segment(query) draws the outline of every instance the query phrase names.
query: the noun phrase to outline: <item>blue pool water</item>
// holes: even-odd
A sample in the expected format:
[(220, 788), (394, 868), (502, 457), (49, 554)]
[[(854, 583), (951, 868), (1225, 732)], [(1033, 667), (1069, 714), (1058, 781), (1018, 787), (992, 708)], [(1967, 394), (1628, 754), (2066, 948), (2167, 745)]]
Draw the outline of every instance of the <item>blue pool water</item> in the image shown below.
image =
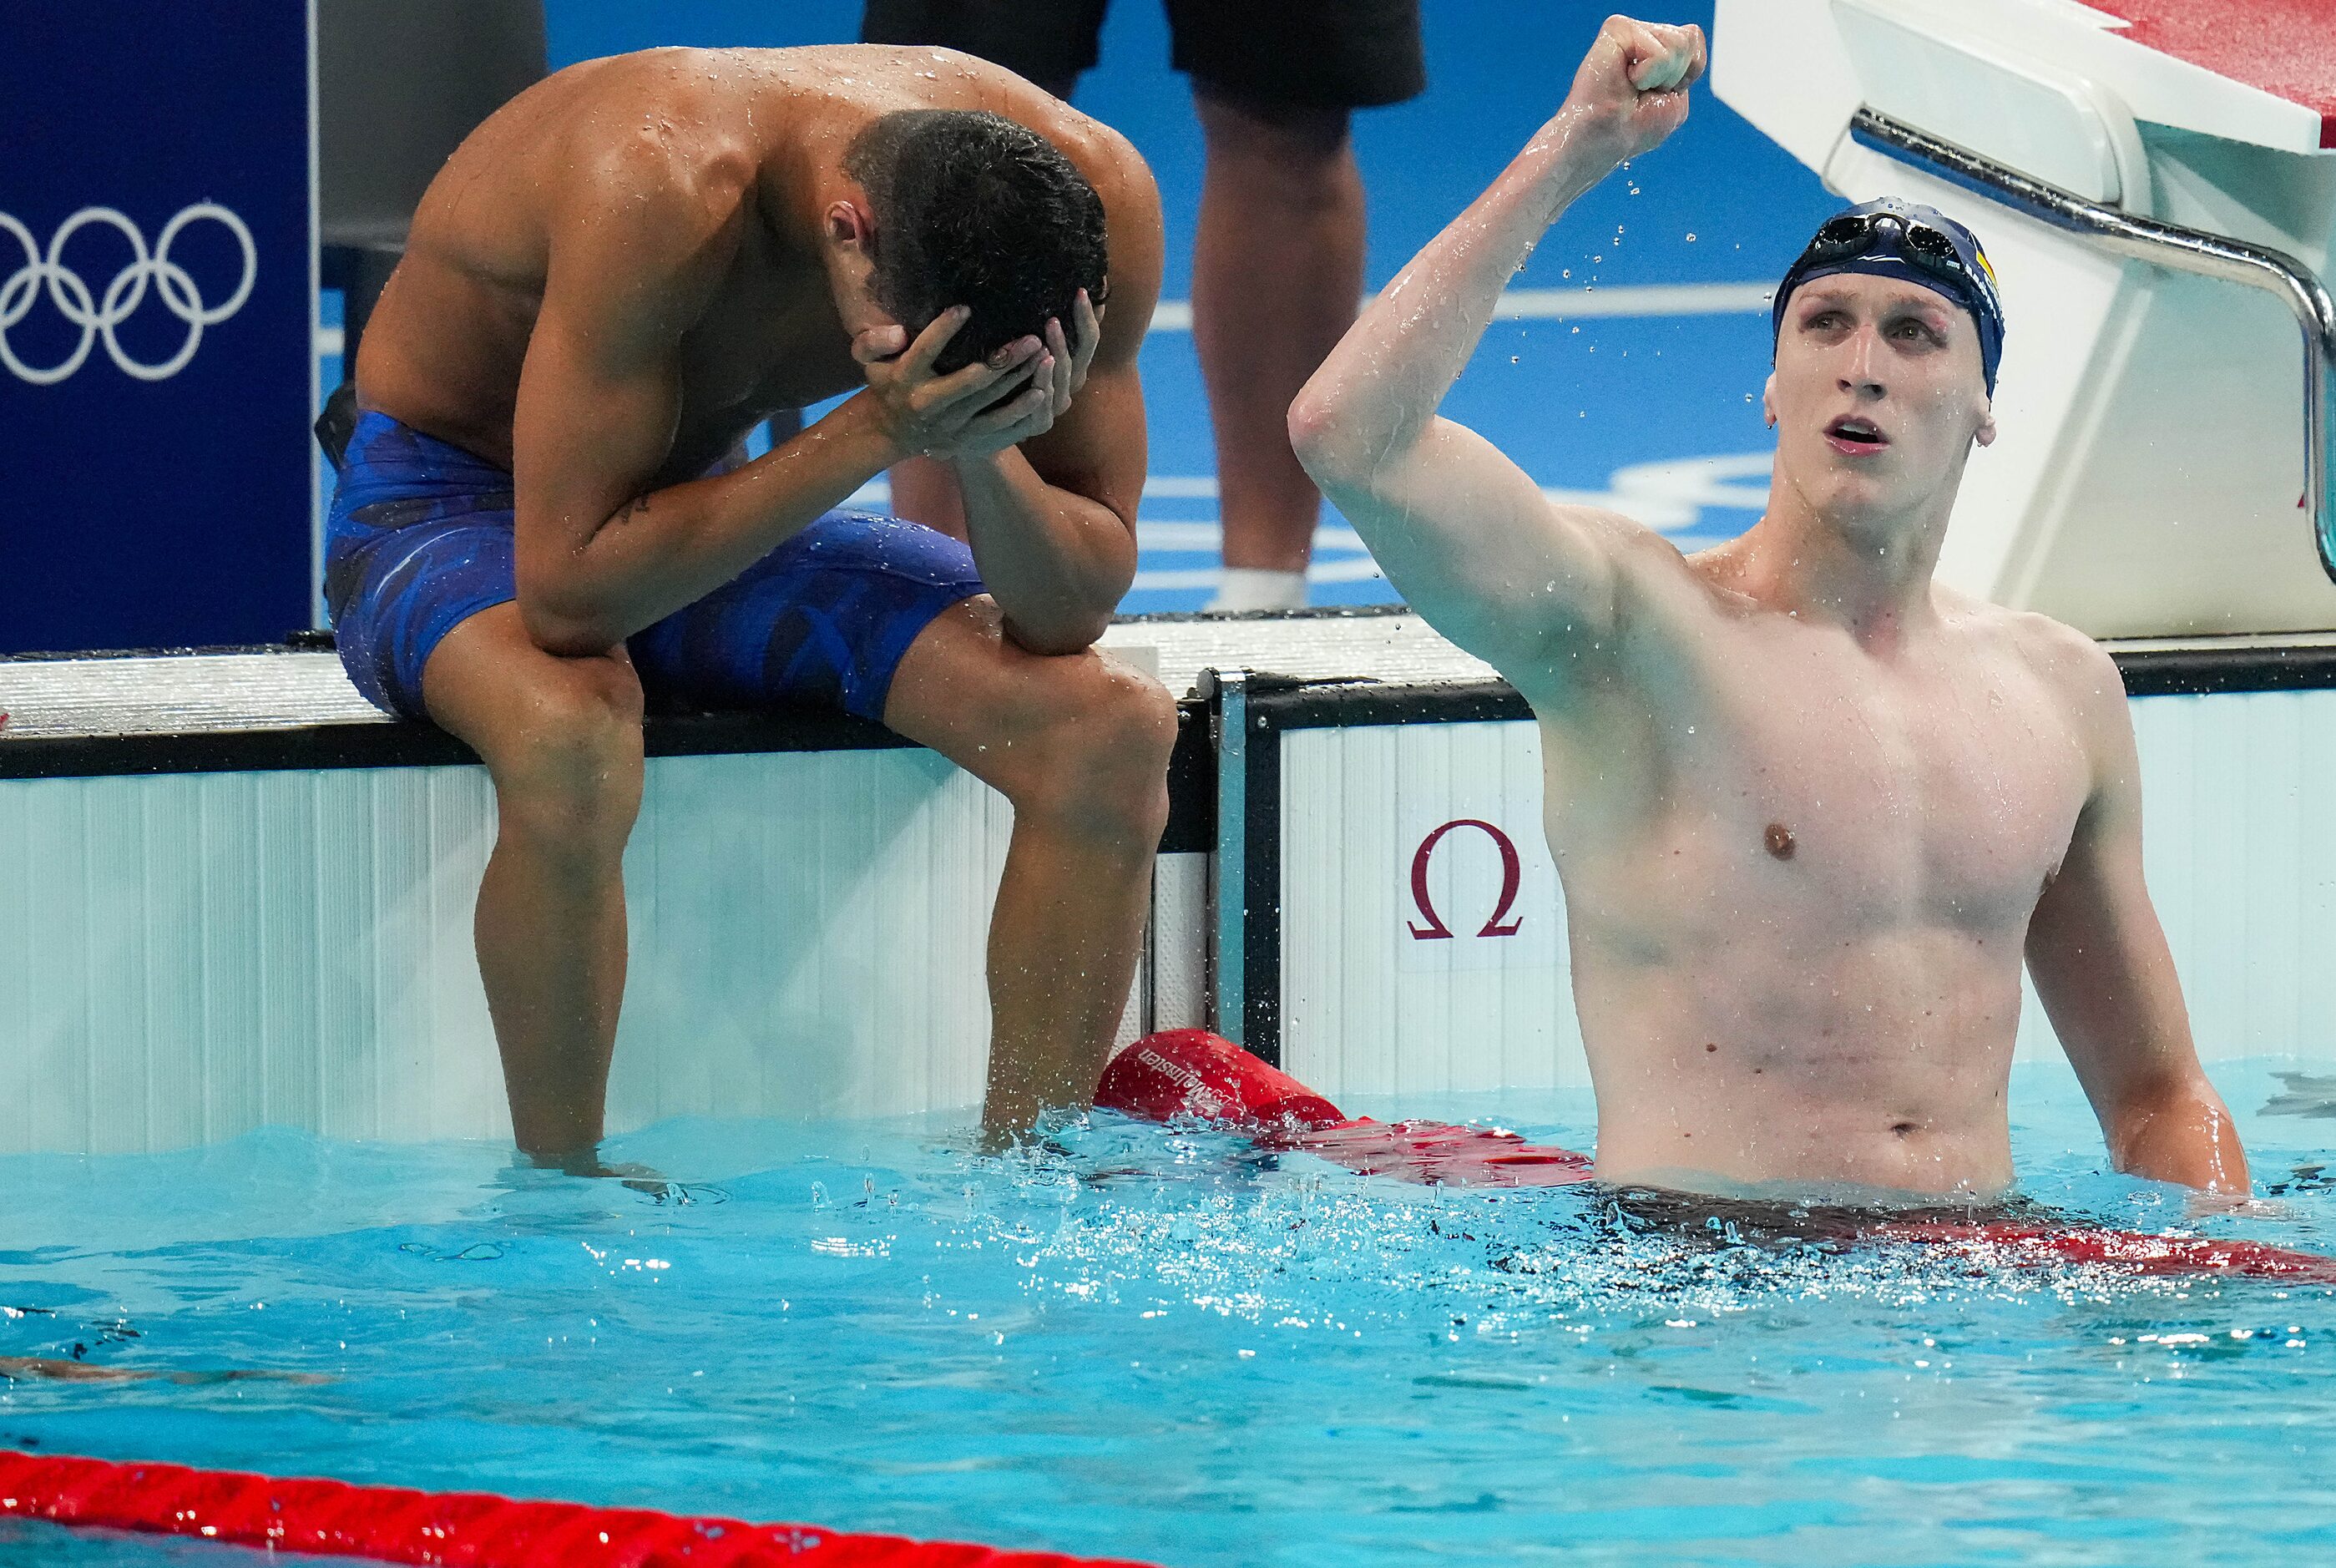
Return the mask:
[[(1646, 1227), (1594, 1192), (1438, 1193), (1249, 1151), (1236, 1140), (1099, 1117), (1040, 1158), (978, 1158), (956, 1119), (814, 1125), (676, 1122), (620, 1140), (615, 1152), (686, 1183), (688, 1202), (517, 1169), (498, 1146), (373, 1147), (275, 1132), (173, 1156), (0, 1160), (0, 1355), (63, 1356), (155, 1373), (253, 1368), (324, 1380), (0, 1384), (0, 1445), (740, 1515), (1198, 1564), (2296, 1563), (2336, 1557), (2336, 1302), (2327, 1289), (2137, 1279), (2075, 1265), (1996, 1278), (1912, 1249), (1823, 1251)], [(2027, 1192), (2051, 1205), (2129, 1228), (2192, 1225), (2181, 1193), (2105, 1174), (2098, 1132), (2065, 1067), (2017, 1073), (2015, 1140)], [(2287, 1063), (2218, 1067), (2277, 1212), (2195, 1222), (2204, 1231), (2336, 1252), (2336, 1195), (2319, 1183), (2326, 1121), (2265, 1114)], [(256, 1555), (0, 1525), (0, 1563), (229, 1564)], [(1514, 1093), (1354, 1109), (1490, 1119), (1581, 1146), (1591, 1127), (1586, 1093)]]

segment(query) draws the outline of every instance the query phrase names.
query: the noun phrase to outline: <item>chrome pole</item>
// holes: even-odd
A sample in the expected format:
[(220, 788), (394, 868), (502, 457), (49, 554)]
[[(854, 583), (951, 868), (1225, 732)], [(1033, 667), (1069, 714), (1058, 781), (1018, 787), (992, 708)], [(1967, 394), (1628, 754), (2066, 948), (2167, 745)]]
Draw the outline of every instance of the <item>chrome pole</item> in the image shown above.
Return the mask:
[(2156, 266), (2241, 284), (2276, 294), (2290, 306), (2304, 338), (2307, 504), (2320, 560), (2331, 580), (2336, 580), (2336, 303), (2317, 276), (2297, 259), (2278, 251), (2122, 212), (2051, 185), (1863, 106), (1851, 121), (1851, 134), (1859, 143), (1918, 165), (1939, 177), (2068, 232), (2086, 237), (2111, 252)]

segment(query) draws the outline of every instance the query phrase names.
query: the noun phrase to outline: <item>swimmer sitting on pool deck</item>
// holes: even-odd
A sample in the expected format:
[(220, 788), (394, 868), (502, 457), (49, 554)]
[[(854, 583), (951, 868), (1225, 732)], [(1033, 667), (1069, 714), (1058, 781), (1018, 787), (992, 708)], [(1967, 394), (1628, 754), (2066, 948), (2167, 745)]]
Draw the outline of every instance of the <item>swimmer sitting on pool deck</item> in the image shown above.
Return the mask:
[(1410, 602), (1446, 636), (1494, 665), (1533, 704), (1545, 755), (1545, 826), (1567, 902), (1575, 997), (1599, 1106), (1596, 1172), (1602, 1180), (1742, 1194), (1990, 1198), (2013, 1183), (2006, 1099), (2025, 959), (2123, 1171), (2244, 1195), (2248, 1168), (2227, 1111), (2200, 1069), (2167, 946), (2144, 886), (2136, 755), (2120, 677), (2106, 653), (2069, 628), (1964, 598), (1932, 581), (1944, 529), (1971, 447), (1993, 441), (1990, 399), (2003, 322), (1977, 241), (1931, 209), (1873, 202), (1827, 222), (1780, 287), (1767, 412), (1779, 436), (1767, 511), (1743, 537), (1690, 557), (1625, 517), (1552, 502), (1489, 443), (1435, 414), (1484, 330), (1503, 287), (1570, 201), (1681, 124), (1706, 54), (1698, 29), (1609, 20), (1556, 114), (1504, 172), (1370, 307), (1291, 409), (1295, 449)]
[[(1126, 141), (1008, 73), (946, 51), (842, 46), (768, 51), (662, 50), (579, 63), (517, 97), (469, 137), (433, 181), (365, 337), (355, 377), (359, 406), (329, 524), (327, 592), (346, 669), (380, 706), (435, 720), (481, 755), (497, 788), (500, 833), (477, 902), (476, 941), (521, 1148), (541, 1160), (582, 1161), (598, 1142), (628, 953), (620, 861), (643, 790), (643, 707), (829, 703), (930, 745), (1007, 795), (1016, 821), (988, 941), (992, 1030), (986, 1126), (1009, 1135), (1049, 1105), (1085, 1104), (1125, 1002), (1135, 960), (1176, 721), (1164, 690), (1091, 648), (1132, 579), (1146, 440), (1134, 360), (1159, 288), (1162, 227), (1151, 174)], [(909, 523), (831, 511), (872, 477), (912, 455), (943, 459), (964, 495), (968, 543)], [(764, 457), (738, 465), (733, 448), (765, 415), (858, 393)]]

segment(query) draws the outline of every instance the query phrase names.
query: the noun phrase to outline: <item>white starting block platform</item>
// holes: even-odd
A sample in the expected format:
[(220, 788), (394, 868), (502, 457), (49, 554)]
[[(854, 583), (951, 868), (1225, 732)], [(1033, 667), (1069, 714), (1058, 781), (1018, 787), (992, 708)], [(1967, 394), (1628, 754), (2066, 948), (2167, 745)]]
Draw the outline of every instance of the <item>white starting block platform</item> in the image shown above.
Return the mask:
[(2105, 638), (2336, 628), (2336, 589), (2314, 558), (2336, 561), (2336, 307), (2322, 284), (2336, 239), (2336, 10), (2312, 0), (1717, 0), (1713, 82), (1717, 93), (1852, 201), (1894, 194), (1935, 205), (1980, 233), (1999, 272), (2009, 326), (1996, 405), (2001, 437), (1971, 463), (1939, 571), (1956, 586), (2010, 606), (2039, 609)]
[[(507, 1137), (505, 1101), (471, 944), (472, 901), (495, 829), (488, 781), (458, 744), (428, 726), (388, 721), (357, 697), (328, 652), (251, 650), (0, 662), (0, 1151), (125, 1152), (200, 1144), (273, 1123), (351, 1138)], [(1124, 621), (1106, 640), (1187, 693), (1146, 965), (1123, 1031), (1212, 1022), (1335, 1096), (1584, 1083), (1560, 904), (1541, 830), (1538, 735), (1516, 693), (1407, 613)], [(980, 1095), (988, 1024), (982, 944), (1011, 819), (1004, 801), (932, 755), (832, 712), (653, 718), (647, 801), (626, 862), (634, 957), (610, 1100), (615, 1129), (682, 1114), (856, 1116), (973, 1105)], [(2115, 646), (2136, 706), (2149, 805), (2148, 868), (2208, 1057), (2336, 1056), (2336, 986), (2320, 950), (2336, 921), (2336, 637), (2225, 638)], [(2031, 1007), (2022, 1050), (2052, 1048)]]

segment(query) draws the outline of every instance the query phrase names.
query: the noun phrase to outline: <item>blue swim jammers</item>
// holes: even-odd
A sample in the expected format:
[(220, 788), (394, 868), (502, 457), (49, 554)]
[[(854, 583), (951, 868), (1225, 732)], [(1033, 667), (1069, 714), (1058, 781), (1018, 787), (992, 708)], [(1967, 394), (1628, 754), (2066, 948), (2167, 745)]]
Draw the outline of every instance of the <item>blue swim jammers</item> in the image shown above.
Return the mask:
[[(895, 669), (915, 638), (948, 607), (984, 591), (968, 547), (935, 531), (893, 518), (836, 511), (822, 516), (730, 582), (631, 638), (628, 645), (648, 699), (658, 707), (747, 708), (819, 701), (880, 723)], [(424, 716), (421, 682), (425, 663), (445, 636), (468, 617), (515, 598), (512, 476), (474, 454), (370, 411), (360, 417), (348, 444), (327, 524), (326, 595), (344, 665), (355, 685), (378, 707), (409, 716)]]

